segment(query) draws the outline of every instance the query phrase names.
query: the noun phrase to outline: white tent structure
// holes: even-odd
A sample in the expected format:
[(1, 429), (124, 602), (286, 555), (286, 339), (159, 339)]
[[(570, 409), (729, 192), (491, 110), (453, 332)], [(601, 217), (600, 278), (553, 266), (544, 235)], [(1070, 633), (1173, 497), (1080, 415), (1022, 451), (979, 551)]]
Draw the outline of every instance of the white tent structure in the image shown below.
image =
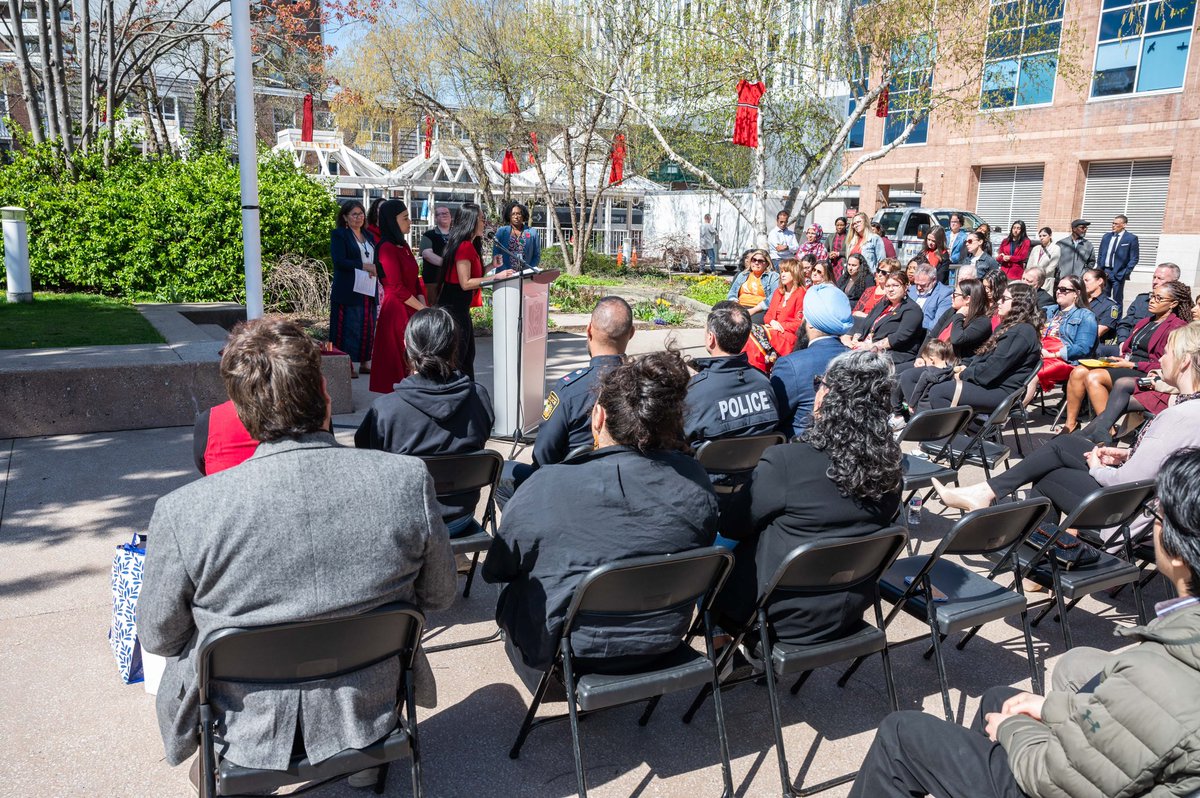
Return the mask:
[(297, 168), (303, 168), (310, 154), (315, 155), (318, 167), (317, 176), (327, 178), (342, 177), (385, 179), (388, 174), (386, 170), (346, 144), (340, 131), (313, 131), (313, 141), (304, 141), (300, 129), (289, 128), (278, 131), (276, 144), (272, 151), (290, 153)]

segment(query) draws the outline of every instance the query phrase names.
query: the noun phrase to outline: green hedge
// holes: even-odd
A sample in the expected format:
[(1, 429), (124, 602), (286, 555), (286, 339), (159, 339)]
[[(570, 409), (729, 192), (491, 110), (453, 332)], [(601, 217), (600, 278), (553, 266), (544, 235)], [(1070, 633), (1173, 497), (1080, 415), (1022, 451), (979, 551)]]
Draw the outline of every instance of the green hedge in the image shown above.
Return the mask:
[[(99, 153), (77, 157), (78, 176), (72, 177), (48, 147), (30, 147), (16, 154), (12, 163), (0, 167), (0, 205), (25, 207), (28, 211), (31, 270), (35, 289), (100, 293), (138, 300), (173, 301), (244, 301), (239, 176), (237, 167), (225, 153), (203, 153), (188, 159), (144, 157), (127, 142), (115, 147), (111, 167), (105, 168)], [(327, 189), (302, 174), (284, 157), (263, 157), (259, 169), (262, 242), (264, 269), (287, 252), (328, 260), (328, 242), (336, 207)]]

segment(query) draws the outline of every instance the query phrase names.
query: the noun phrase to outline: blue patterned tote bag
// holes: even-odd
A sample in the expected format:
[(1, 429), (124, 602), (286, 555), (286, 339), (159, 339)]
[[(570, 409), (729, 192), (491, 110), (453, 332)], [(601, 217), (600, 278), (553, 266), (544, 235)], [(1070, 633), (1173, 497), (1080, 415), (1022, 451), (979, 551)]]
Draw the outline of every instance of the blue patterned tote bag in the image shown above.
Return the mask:
[(118, 546), (113, 558), (111, 583), (112, 595), (112, 616), (109, 634), (109, 640), (123, 683), (133, 684), (143, 681), (143, 668), (142, 655), (136, 629), (136, 606), (141, 586), (145, 556), (145, 547), (138, 540), (144, 536), (135, 534), (131, 542)]

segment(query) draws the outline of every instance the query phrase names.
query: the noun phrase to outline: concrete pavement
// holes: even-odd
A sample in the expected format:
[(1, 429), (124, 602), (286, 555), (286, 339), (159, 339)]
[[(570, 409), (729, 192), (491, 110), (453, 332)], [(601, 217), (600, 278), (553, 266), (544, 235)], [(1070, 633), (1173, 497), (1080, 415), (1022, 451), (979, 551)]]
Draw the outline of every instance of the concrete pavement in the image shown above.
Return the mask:
[[(191, 456), (191, 429), (178, 428), (0, 441), (0, 699), (0, 781), (13, 796), (185, 796), (191, 794), (184, 769), (165, 766), (151, 699), (139, 686), (121, 686), (106, 638), (110, 612), (109, 570), (114, 547), (147, 526), (156, 498), (196, 478)], [(558, 724), (534, 732), (517, 762), (506, 756), (530, 697), (513, 674), (499, 643), (431, 655), (441, 697), (438, 708), (419, 712), (426, 796), (528, 796), (554, 798), (575, 794), (569, 728)], [(619, 709), (587, 718), (582, 729), (589, 784), (596, 796), (716, 796), (721, 790), (712, 702), (687, 727), (678, 721), (691, 695), (667, 696), (647, 728), (636, 726), (641, 707)], [(798, 696), (782, 700), (787, 752), (794, 777), (801, 769), (812, 783), (857, 768), (887, 707), (879, 658), (866, 663), (844, 691), (834, 685), (839, 669), (818, 670)], [(959, 720), (969, 722), (983, 690), (994, 684), (1029, 685), (1020, 629), (1016, 623), (993, 623), (964, 652), (947, 647), (951, 695)], [(725, 706), (738, 796), (768, 796), (780, 793), (764, 687), (746, 685), (726, 694)], [(430, 632), (441, 643), (489, 634), (497, 589), (477, 581), (470, 599), (429, 617)], [(895, 649), (893, 659), (902, 707), (942, 714), (935, 667), (921, 658), (923, 644)], [(1121, 642), (1111, 635), (1114, 623), (1133, 623), (1132, 598), (1124, 594), (1117, 599), (1088, 599), (1071, 615), (1078, 644), (1113, 649)], [(586, 344), (580, 335), (552, 335), (549, 379), (586, 362)], [(931, 501), (915, 534), (927, 552), (957, 515)], [(370, 398), (365, 378), (353, 381), (355, 413), (335, 417), (339, 439), (347, 443)], [(1056, 626), (1048, 623), (1034, 632), (1039, 663), (1051, 666), (1064, 649)], [(668, 333), (648, 330), (632, 339), (636, 353), (662, 347)], [(407, 769), (402, 766), (391, 772), (388, 795), (409, 795)], [(923, 632), (922, 625), (903, 617), (888, 632), (892, 640)], [(491, 372), (489, 341), (480, 340), (479, 379), (489, 385)], [(677, 344), (696, 355), (700, 331), (677, 332)], [(338, 782), (313, 794), (322, 796), (365, 795)], [(982, 475), (969, 468), (964, 482), (975, 483)], [(1155, 583), (1149, 600), (1162, 598), (1163, 588)], [(511, 444), (495, 442), (507, 456)]]

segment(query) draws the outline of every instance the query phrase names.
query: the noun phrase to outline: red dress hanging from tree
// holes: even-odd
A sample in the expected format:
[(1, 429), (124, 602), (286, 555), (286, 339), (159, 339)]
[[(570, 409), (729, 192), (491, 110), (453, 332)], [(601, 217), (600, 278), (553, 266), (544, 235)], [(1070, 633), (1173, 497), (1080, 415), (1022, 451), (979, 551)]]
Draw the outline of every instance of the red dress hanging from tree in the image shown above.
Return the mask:
[(759, 111), (758, 104), (766, 89), (765, 85), (761, 82), (751, 83), (745, 80), (740, 80), (737, 86), (738, 100), (733, 138), (733, 143), (749, 147), (758, 147), (758, 117)]

